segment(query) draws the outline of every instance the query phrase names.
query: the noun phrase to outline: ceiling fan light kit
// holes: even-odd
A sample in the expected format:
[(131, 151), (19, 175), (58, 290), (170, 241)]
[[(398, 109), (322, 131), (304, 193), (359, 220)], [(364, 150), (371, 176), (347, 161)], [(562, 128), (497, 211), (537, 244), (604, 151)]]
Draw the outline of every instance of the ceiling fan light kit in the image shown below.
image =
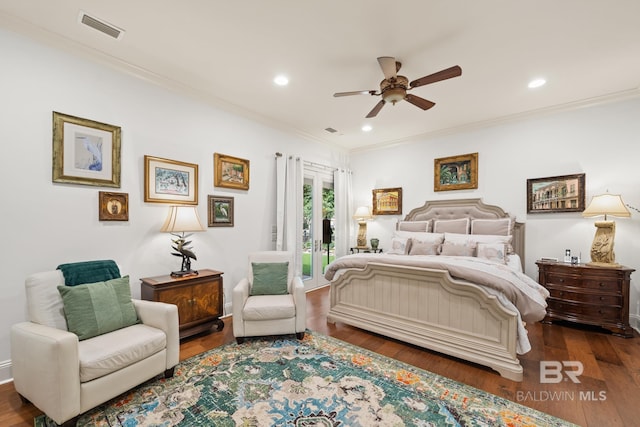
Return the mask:
[(342, 92), (334, 93), (334, 97), (338, 97), (354, 95), (369, 94), (373, 96), (381, 96), (382, 98), (370, 112), (366, 117), (369, 118), (375, 117), (386, 103), (390, 103), (394, 105), (398, 102), (404, 100), (424, 110), (434, 107), (435, 103), (412, 94), (407, 94), (408, 90), (418, 87), (448, 79), (460, 76), (462, 72), (461, 68), (457, 65), (423, 77), (415, 80), (410, 83), (407, 77), (396, 74), (400, 69), (402, 64), (393, 57), (378, 57), (377, 59), (385, 78), (380, 84), (380, 88), (379, 92), (374, 90)]

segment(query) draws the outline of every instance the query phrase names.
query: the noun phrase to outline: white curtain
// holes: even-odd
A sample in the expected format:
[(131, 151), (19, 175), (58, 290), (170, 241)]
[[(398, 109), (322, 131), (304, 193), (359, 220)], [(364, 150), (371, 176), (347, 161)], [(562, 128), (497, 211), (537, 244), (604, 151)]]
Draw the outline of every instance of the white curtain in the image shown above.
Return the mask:
[(295, 274), (301, 277), (302, 269), (302, 239), (303, 217), (303, 194), (304, 172), (303, 161), (300, 156), (294, 156), (277, 153), (276, 158), (277, 179), (276, 216), (276, 250), (294, 252)]
[(350, 170), (342, 169), (338, 169), (334, 171), (334, 195), (335, 217), (335, 259), (348, 254), (353, 240), (353, 229), (351, 226), (353, 222), (352, 215), (353, 215), (352, 174)]

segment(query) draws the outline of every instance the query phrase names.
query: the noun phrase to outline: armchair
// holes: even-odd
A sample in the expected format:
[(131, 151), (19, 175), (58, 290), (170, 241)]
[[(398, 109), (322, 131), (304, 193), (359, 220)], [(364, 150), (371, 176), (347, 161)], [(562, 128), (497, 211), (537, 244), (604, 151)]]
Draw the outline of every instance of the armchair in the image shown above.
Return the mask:
[(58, 424), (71, 424), (77, 416), (155, 376), (164, 373), (166, 378), (172, 376), (174, 367), (179, 363), (179, 331), (177, 306), (159, 302), (131, 300), (140, 323), (80, 341), (77, 335), (68, 331), (63, 309), (63, 300), (56, 286), (66, 283), (60, 270), (31, 274), (25, 283), (29, 320), (12, 326), (10, 334), (12, 367), (15, 389), (23, 399), (31, 402)]
[[(244, 337), (289, 334), (296, 334), (298, 339), (303, 339), (306, 328), (306, 297), (302, 281), (299, 276), (294, 276), (293, 253), (284, 251), (263, 251), (249, 254), (248, 276), (240, 281), (234, 288), (232, 294), (233, 329), (234, 335), (238, 343), (243, 343)], [(282, 294), (254, 294), (255, 270), (268, 264), (280, 264), (288, 263), (286, 282), (286, 288)]]

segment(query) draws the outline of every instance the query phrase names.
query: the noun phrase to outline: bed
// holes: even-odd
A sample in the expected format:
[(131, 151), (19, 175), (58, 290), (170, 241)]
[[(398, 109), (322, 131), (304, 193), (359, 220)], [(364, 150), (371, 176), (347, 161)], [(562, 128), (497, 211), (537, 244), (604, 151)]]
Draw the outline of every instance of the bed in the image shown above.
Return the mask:
[[(492, 368), (503, 377), (522, 382), (523, 370), (517, 355), (531, 350), (524, 324), (544, 319), (548, 291), (523, 273), (524, 257), (524, 224), (518, 222), (500, 207), (484, 204), (481, 199), (433, 200), (410, 211), (398, 225), (392, 241), (392, 250), (382, 254), (360, 253), (338, 258), (327, 267), (325, 276), (330, 282), (330, 308), (327, 319), (331, 323), (340, 322)], [(467, 232), (463, 233), (461, 228), (466, 218)], [(475, 253), (459, 252), (463, 247), (465, 252), (471, 247)], [(496, 246), (504, 248), (504, 254), (496, 250)], [(429, 247), (429, 239), (435, 240)]]

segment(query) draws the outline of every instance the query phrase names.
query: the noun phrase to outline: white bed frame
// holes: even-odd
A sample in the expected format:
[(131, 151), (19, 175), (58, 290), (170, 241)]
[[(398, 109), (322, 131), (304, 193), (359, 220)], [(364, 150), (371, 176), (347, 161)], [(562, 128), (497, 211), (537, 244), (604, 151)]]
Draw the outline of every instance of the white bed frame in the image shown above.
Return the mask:
[[(473, 283), (452, 278), (447, 271), (432, 269), (374, 263), (369, 263), (364, 270), (347, 270), (331, 283), (330, 304), (328, 319), (330, 323), (340, 322), (489, 367), (500, 373), (503, 377), (516, 381), (522, 381), (523, 369), (516, 355), (517, 327), (518, 318), (516, 313), (502, 306), (495, 297)], [(474, 219), (502, 218), (510, 216), (497, 206), (486, 205), (478, 198), (426, 202), (424, 206), (412, 210), (403, 220), (414, 221), (433, 218), (444, 219), (453, 219), (467, 216)], [(524, 224), (514, 222), (512, 245), (524, 264)]]

